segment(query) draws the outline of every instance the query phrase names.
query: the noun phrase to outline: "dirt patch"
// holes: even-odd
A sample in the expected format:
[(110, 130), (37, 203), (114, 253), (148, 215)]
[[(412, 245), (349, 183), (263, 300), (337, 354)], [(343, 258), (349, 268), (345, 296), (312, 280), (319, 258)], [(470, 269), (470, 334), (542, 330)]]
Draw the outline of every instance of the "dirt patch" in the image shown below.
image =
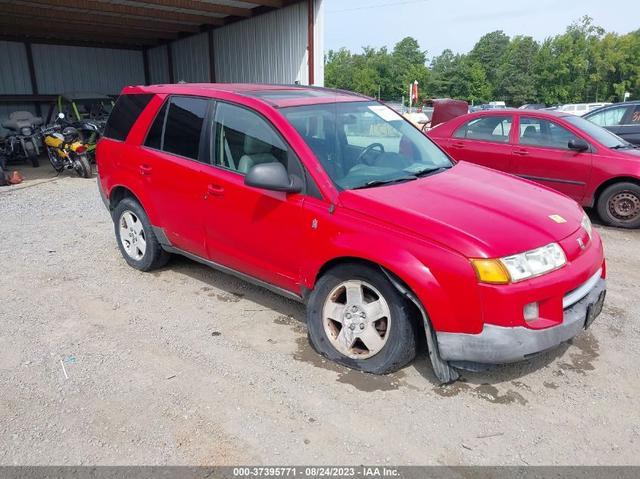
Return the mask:
[(313, 350), (306, 336), (296, 339), (298, 347), (297, 352), (293, 356), (295, 360), (311, 364), (316, 367), (337, 373), (337, 382), (348, 384), (363, 392), (396, 390), (405, 384), (400, 380), (406, 375), (402, 370), (395, 373), (383, 376), (369, 374), (347, 368), (331, 361), (329, 361)]
[(523, 405), (529, 403), (521, 394), (510, 389), (502, 394), (497, 387), (489, 384), (481, 384), (477, 386), (472, 386), (463, 380), (460, 380), (452, 384), (440, 386), (433, 389), (436, 394), (442, 397), (448, 398), (457, 396), (461, 394), (469, 394), (495, 404), (508, 404), (517, 403)]
[(588, 371), (592, 371), (595, 369), (593, 364), (594, 360), (598, 358), (599, 354), (599, 342), (592, 333), (589, 331), (571, 340), (570, 343), (579, 350), (576, 352), (570, 352), (569, 355), (571, 362), (570, 363), (564, 362), (559, 365), (560, 369), (567, 371), (573, 371), (584, 375)]

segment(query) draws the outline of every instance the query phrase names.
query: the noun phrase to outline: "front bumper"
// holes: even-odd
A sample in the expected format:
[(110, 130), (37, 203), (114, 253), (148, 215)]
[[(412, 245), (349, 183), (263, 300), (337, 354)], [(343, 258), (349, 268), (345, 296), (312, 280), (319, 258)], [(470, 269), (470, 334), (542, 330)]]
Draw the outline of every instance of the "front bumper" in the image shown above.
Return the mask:
[(500, 364), (520, 361), (538, 353), (552, 349), (576, 336), (586, 325), (587, 314), (591, 307), (597, 304), (599, 299), (604, 296), (606, 289), (606, 281), (601, 277), (593, 281), (594, 285), (583, 298), (564, 309), (562, 322), (558, 325), (543, 329), (532, 329), (522, 326), (506, 327), (489, 324), (485, 324), (482, 331), (478, 334), (454, 333), (441, 332), (437, 333), (438, 348), (442, 359), (448, 361), (463, 361), (492, 364)]

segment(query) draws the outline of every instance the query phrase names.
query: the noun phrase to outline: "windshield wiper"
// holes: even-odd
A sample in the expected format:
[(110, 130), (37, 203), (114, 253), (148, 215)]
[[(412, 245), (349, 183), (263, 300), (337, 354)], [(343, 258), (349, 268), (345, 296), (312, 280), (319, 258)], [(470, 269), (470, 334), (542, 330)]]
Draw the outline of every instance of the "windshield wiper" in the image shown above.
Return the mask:
[(620, 144), (610, 147), (610, 149), (615, 149), (613, 150), (621, 149), (625, 149), (635, 147), (631, 144)]
[(452, 167), (450, 166), (444, 166), (440, 167), (436, 167), (426, 168), (417, 172), (413, 174), (418, 177), (423, 177), (443, 171), (448, 169)]
[(384, 185), (409, 181), (416, 180), (418, 176), (410, 175), (412, 176), (407, 176), (396, 178), (384, 180), (372, 180), (362, 185), (352, 188), (354, 190), (358, 189), (362, 189)]

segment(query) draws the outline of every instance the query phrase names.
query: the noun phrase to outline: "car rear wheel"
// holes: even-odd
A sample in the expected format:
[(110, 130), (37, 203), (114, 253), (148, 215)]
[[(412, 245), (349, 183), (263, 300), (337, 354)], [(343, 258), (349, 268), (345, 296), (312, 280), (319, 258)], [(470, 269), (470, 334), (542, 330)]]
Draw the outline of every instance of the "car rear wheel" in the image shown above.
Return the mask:
[(622, 182), (611, 185), (603, 191), (598, 199), (597, 206), (598, 212), (603, 222), (610, 226), (625, 228), (636, 228), (640, 227), (640, 186), (634, 183), (626, 182)]
[(162, 267), (168, 262), (170, 254), (163, 250), (154, 233), (146, 213), (139, 203), (131, 198), (124, 198), (116, 207), (113, 212), (115, 232), (119, 248), (124, 258), (130, 266), (142, 271), (150, 271)]
[(410, 306), (379, 269), (372, 266), (349, 264), (331, 269), (320, 278), (310, 297), (307, 312), (309, 338), (314, 349), (327, 358), (351, 368), (374, 374), (385, 374), (398, 370), (412, 360), (416, 353), (416, 327)]

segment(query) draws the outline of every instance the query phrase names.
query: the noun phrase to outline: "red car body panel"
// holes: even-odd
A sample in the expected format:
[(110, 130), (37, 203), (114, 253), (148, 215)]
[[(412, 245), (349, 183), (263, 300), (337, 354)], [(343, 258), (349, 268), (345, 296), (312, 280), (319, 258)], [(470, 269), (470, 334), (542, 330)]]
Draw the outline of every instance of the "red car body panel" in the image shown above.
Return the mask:
[[(616, 180), (629, 179), (640, 182), (640, 150), (613, 150), (608, 148), (589, 136), (566, 120), (572, 115), (538, 110), (518, 110), (504, 109), (472, 113), (455, 118), (430, 130), (427, 135), (432, 139), (456, 160), (469, 162), (478, 164), (533, 180), (569, 196), (584, 206), (593, 206), (598, 193), (607, 185)], [(591, 145), (590, 151), (580, 152), (570, 150), (526, 145), (521, 145), (519, 141), (520, 121), (522, 117), (545, 119), (557, 123)], [(454, 137), (455, 132), (468, 121), (489, 116), (512, 116), (513, 120), (508, 143), (502, 143), (472, 139)]]
[[(335, 101), (370, 101), (356, 96), (338, 93), (330, 98), (311, 96), (304, 98), (262, 99), (242, 93), (281, 88), (252, 85), (194, 85), (127, 87), (122, 94), (150, 93), (154, 96), (133, 127), (124, 143), (104, 137), (96, 147), (100, 186), (108, 201), (119, 186), (127, 189), (139, 200), (154, 226), (164, 230), (171, 243), (179, 249), (276, 286), (301, 297), (312, 290), (323, 268), (339, 260), (358, 259), (378, 264), (405, 283), (424, 306), (435, 331), (477, 334), (488, 324), (538, 329), (562, 323), (562, 297), (602, 269), (604, 278), (604, 253), (597, 232), (590, 241), (580, 226), (583, 213), (576, 203), (537, 184), (463, 162), (444, 172), (407, 183), (361, 190), (339, 191), (303, 139), (279, 111), (279, 107)], [(237, 173), (145, 148), (144, 137), (167, 94), (194, 95), (242, 105), (261, 114), (280, 132), (308, 170), (321, 191), (323, 198), (269, 191), (248, 187)], [(479, 283), (469, 258), (496, 258), (547, 245), (552, 242), (561, 242), (567, 256), (568, 264), (552, 273), (516, 284), (492, 285)], [(522, 318), (523, 305), (537, 300), (541, 303), (541, 319), (532, 324)], [(548, 219), (553, 214), (561, 214), (567, 222), (558, 223)], [(588, 244), (585, 250), (578, 250), (577, 237)]]

